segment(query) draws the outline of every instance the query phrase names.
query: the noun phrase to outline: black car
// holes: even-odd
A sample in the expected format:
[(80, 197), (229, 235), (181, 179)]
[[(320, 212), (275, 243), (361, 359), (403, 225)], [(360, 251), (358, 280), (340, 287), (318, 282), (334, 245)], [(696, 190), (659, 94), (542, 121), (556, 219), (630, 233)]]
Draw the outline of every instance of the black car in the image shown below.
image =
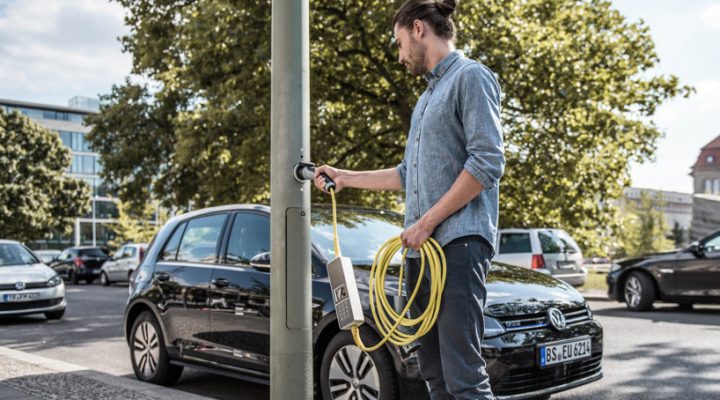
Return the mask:
[(684, 249), (622, 260), (613, 265), (607, 278), (609, 298), (618, 301), (624, 301), (629, 309), (639, 311), (651, 310), (656, 300), (677, 303), (682, 307), (689, 308), (695, 303), (720, 303), (720, 229), (699, 241)]
[(109, 258), (108, 254), (100, 247), (71, 247), (62, 251), (57, 260), (50, 265), (56, 272), (66, 280), (77, 285), (80, 281), (84, 281), (89, 284), (99, 278), (101, 273), (101, 267)]
[[(157, 234), (132, 280), (124, 325), (134, 371), (140, 380), (169, 385), (177, 380), (185, 366), (199, 366), (223, 374), (264, 383), (269, 383), (270, 285), (270, 210), (268, 206), (234, 205), (199, 210), (171, 219)], [(483, 355), (486, 359), (494, 393), (501, 399), (521, 399), (545, 396), (600, 379), (602, 374), (603, 331), (584, 299), (574, 288), (551, 277), (522, 268), (496, 264), (489, 273)], [(394, 399), (398, 397), (398, 381), (419, 380), (413, 348), (390, 345), (368, 354), (357, 349), (349, 332), (339, 330), (325, 265), (333, 253), (332, 214), (329, 208), (314, 207), (311, 220), (314, 371), (318, 398), (333, 399), (356, 392), (352, 398)], [(367, 302), (367, 281), (374, 254), (384, 241), (401, 233), (403, 220), (400, 214), (372, 210), (340, 209), (338, 215), (338, 227), (343, 255), (352, 258), (368, 321), (361, 330), (366, 344), (378, 341)], [(397, 289), (397, 276), (386, 280), (386, 290)], [(577, 353), (562, 359), (562, 349)]]

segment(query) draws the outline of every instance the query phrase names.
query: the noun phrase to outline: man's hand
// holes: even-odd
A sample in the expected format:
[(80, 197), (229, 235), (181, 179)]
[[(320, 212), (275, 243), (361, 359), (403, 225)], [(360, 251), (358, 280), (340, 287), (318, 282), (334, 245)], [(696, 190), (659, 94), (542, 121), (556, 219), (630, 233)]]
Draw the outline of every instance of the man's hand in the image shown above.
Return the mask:
[(422, 245), (433, 233), (435, 226), (431, 227), (427, 222), (421, 219), (404, 231), (401, 235), (401, 240), (405, 248), (412, 248), (419, 251)]
[(331, 167), (327, 165), (324, 165), (316, 168), (315, 172), (314, 185), (319, 189), (325, 192), (325, 181), (321, 174), (324, 173), (328, 176), (334, 181), (336, 186), (334, 190), (336, 194), (341, 191), (344, 187), (341, 176), (342, 170)]

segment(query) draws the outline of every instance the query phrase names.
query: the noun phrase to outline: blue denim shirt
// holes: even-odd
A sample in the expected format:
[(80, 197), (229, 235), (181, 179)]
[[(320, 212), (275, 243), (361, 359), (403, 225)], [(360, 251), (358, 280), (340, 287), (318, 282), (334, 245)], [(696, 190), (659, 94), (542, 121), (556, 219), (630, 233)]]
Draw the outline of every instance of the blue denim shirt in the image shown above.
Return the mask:
[[(448, 191), (464, 168), (485, 188), (480, 194), (437, 226), (432, 235), (443, 247), (455, 238), (470, 235), (481, 235), (495, 249), (498, 220), (499, 182), (504, 170), (503, 142), (500, 121), (500, 87), (492, 71), (481, 63), (468, 59), (459, 51), (453, 51), (425, 75), (428, 87), (419, 99), (412, 114), (410, 130), (403, 160), (397, 167), (404, 187), (406, 196), (405, 227), (408, 228), (419, 220)], [(417, 257), (418, 253), (411, 249), (408, 254), (412, 257)]]

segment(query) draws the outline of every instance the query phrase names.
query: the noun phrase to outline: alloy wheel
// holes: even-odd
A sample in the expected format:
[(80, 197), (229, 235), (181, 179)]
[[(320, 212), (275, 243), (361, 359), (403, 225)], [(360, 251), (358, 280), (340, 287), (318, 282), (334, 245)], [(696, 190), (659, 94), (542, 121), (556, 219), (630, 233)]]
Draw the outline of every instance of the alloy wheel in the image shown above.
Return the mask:
[(356, 345), (348, 345), (339, 349), (335, 354), (330, 365), (329, 374), (330, 391), (333, 399), (342, 400), (355, 400), (376, 399), (380, 399), (380, 381), (377, 368), (369, 355), (361, 350)]
[(642, 293), (642, 287), (640, 282), (638, 278), (634, 276), (628, 277), (625, 287), (625, 299), (627, 303), (632, 307), (636, 307), (640, 304)]
[(157, 332), (152, 324), (147, 321), (143, 321), (138, 327), (135, 333), (134, 338), (133, 350), (134, 354), (134, 359), (141, 374), (146, 377), (151, 377), (157, 369), (160, 352), (159, 343), (159, 338)]

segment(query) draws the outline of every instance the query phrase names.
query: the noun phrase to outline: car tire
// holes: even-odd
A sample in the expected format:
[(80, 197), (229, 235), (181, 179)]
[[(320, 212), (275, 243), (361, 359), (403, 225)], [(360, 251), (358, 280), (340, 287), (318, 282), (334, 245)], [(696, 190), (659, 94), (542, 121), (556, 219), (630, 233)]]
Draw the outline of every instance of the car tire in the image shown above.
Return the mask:
[(100, 281), (103, 286), (108, 286), (112, 283), (105, 272), (102, 272), (101, 274)]
[(96, 280), (94, 279), (86, 279), (85, 281), (88, 285), (93, 283)]
[(130, 339), (130, 350), (131, 362), (135, 375), (139, 380), (162, 385), (170, 385), (176, 382), (180, 377), (183, 371), (183, 367), (171, 364), (167, 352), (162, 332), (156, 319), (152, 313), (148, 311), (143, 311), (134, 322), (131, 330)]
[(61, 319), (64, 315), (65, 311), (65, 309), (64, 309), (56, 311), (43, 313), (48, 320), (57, 320)]
[(623, 288), (624, 299), (628, 309), (635, 311), (647, 311), (652, 309), (656, 294), (654, 283), (650, 277), (646, 274), (641, 272), (632, 272), (625, 281)]
[[(350, 332), (346, 331), (341, 331), (333, 337), (324, 352), (320, 369), (320, 387), (323, 400), (330, 400), (347, 396), (358, 399), (371, 398), (382, 400), (397, 400), (397, 376), (391, 356), (387, 348), (383, 347), (371, 353), (365, 353), (356, 346)], [(368, 327), (361, 327), (361, 335), (366, 343), (376, 343), (380, 340), (375, 333)], [(351, 391), (355, 391), (356, 395), (352, 397)], [(367, 393), (372, 395), (367, 397), (362, 394)]]

